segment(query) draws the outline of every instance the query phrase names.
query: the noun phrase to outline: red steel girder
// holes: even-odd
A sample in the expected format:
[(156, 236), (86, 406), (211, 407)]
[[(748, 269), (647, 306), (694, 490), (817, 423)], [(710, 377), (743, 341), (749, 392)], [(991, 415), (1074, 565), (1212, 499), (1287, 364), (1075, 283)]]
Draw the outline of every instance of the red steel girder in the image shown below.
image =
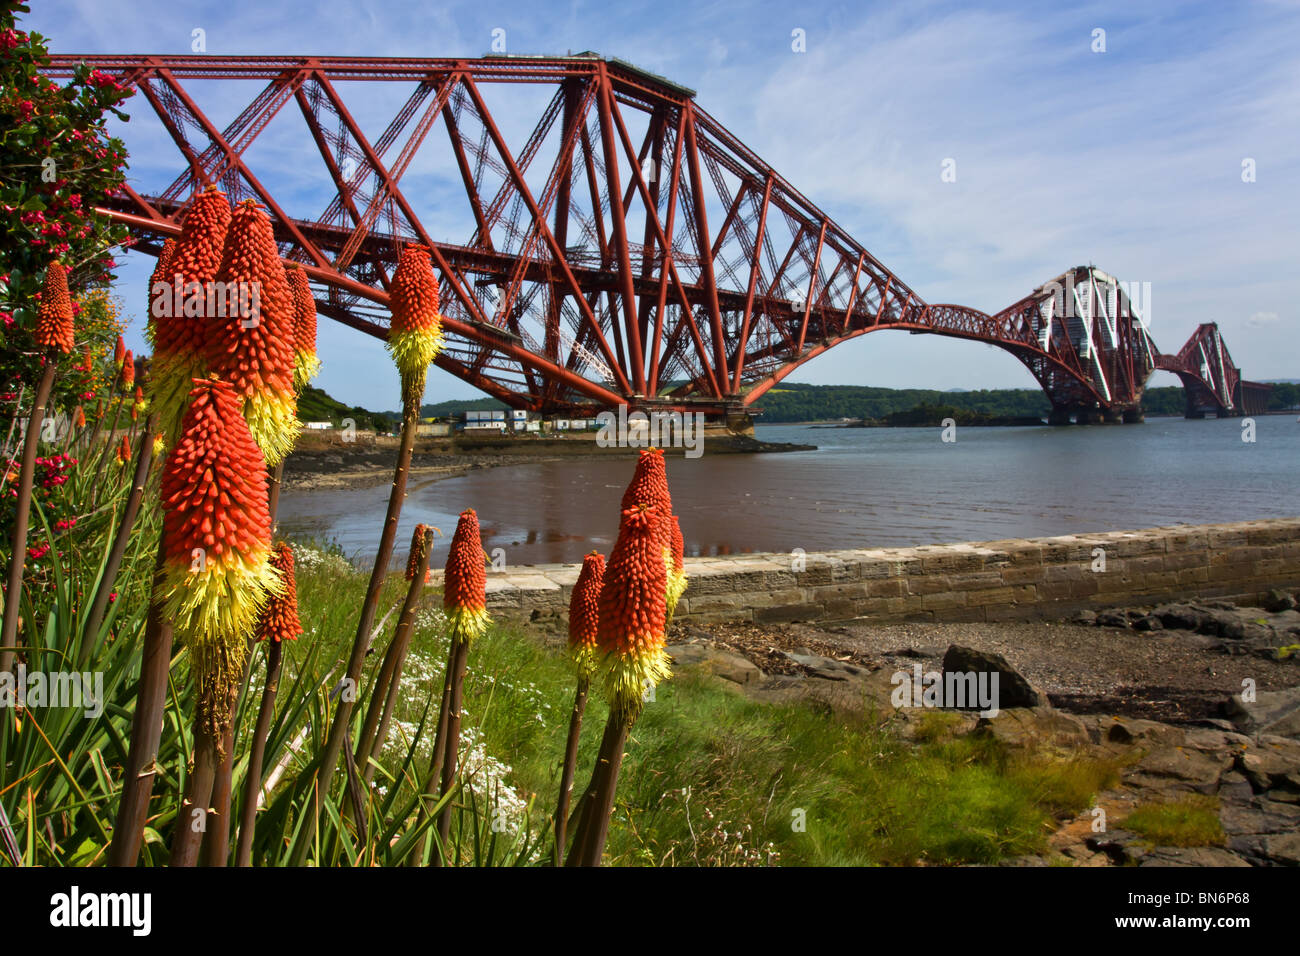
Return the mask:
[[(620, 61), (589, 55), (558, 57), (408, 58), (141, 56), (53, 56), (45, 72), (64, 77), (85, 59), (141, 91), (179, 152), (179, 171), (152, 190), (135, 182), (104, 205), (139, 233), (170, 234), (183, 213), (188, 190), (219, 181), (233, 196), (254, 195), (269, 209), (283, 256), (307, 264), (314, 281), (327, 285), (321, 313), (380, 336), (385, 317), (365, 311), (385, 302), (388, 275), (406, 241), (427, 244), (442, 278), (449, 344), (442, 367), (517, 407), (556, 410), (594, 403), (646, 403), (665, 393), (718, 408), (747, 406), (793, 370), (837, 343), (884, 327), (978, 340), (1004, 348), (1025, 363), (1055, 404), (1127, 409), (1136, 404), (1152, 367), (1169, 368), (1231, 410), (1247, 388), (1214, 325), (1203, 326), (1178, 356), (1161, 356), (1122, 295), (1103, 309), (1101, 285), (1115, 281), (1088, 266), (1066, 273), (1087, 284), (1088, 316), (1057, 315), (1042, 288), (994, 316), (961, 306), (929, 305), (844, 230), (697, 104), (693, 92)], [(292, 97), (310, 132), (299, 141), (321, 156), (325, 213), (314, 217), (273, 194), (247, 157)], [(448, 168), (465, 201), (464, 210), (429, 209), (400, 185), (416, 158), (441, 140), (429, 135), (440, 118), (447, 134)], [(481, 91), (490, 83), (503, 90), (536, 84), (554, 89), (516, 152)], [(348, 100), (355, 83), (405, 83), (414, 89), (386, 124), (355, 116)], [(224, 80), (223, 90), (253, 87), (236, 119), (220, 130), (202, 110), (191, 84)], [(463, 242), (433, 237), (424, 221), (468, 223)], [(489, 311), (477, 291), (491, 286), (502, 292)], [(349, 174), (343, 161), (358, 157), (363, 162)], [(373, 142), (361, 130), (383, 129)]]

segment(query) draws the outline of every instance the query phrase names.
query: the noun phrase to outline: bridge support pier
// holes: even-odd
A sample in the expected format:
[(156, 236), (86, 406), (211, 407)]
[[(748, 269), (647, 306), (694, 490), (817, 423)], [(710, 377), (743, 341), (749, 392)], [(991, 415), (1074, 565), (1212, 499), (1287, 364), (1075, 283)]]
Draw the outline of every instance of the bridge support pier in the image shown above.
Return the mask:
[(1048, 424), (1051, 426), (1067, 426), (1071, 424), (1071, 411), (1068, 407), (1060, 406), (1053, 406), (1048, 417)]
[(1140, 406), (1136, 407), (1125, 409), (1122, 415), (1122, 421), (1126, 424), (1134, 424), (1144, 422), (1144, 413)]
[(726, 429), (732, 434), (754, 438), (754, 419), (745, 411), (735, 412), (729, 411), (726, 416)]
[(1086, 409), (1079, 409), (1076, 415), (1076, 423), (1089, 425), (1096, 424), (1103, 424), (1106, 420), (1104, 410), (1093, 408)]

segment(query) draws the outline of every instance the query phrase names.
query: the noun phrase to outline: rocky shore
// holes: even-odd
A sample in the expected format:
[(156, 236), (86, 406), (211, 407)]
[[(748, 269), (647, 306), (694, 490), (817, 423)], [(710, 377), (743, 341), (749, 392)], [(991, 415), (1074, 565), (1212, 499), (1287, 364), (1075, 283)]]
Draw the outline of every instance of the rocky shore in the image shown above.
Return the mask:
[[(1051, 752), (1064, 761), (1083, 755), (1115, 761), (1119, 783), (1096, 796), (1094, 806), (1075, 818), (1059, 819), (1044, 854), (1007, 861), (1010, 866), (1300, 866), (1300, 665), (1300, 617), (1294, 592), (1277, 591), (1265, 607), (1240, 607), (1214, 602), (1113, 609), (1067, 621), (991, 624), (805, 625), (716, 624), (705, 627), (676, 626), (670, 651), (678, 668), (698, 668), (752, 699), (777, 703), (804, 702), (832, 713), (875, 713), (905, 738), (934, 731), (923, 708), (893, 706), (900, 671), (999, 673), (1002, 706), (995, 716), (950, 709), (945, 734), (988, 734), (1012, 751)], [(1163, 837), (1124, 826), (1154, 813), (1182, 822)]]

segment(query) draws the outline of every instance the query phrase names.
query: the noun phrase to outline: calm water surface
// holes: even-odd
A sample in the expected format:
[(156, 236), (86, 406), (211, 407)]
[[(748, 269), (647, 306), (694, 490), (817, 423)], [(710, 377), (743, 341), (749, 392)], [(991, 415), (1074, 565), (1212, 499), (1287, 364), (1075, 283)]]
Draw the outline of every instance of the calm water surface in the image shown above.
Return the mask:
[[(1300, 426), (1292, 415), (1256, 417), (1256, 442), (1243, 443), (1240, 420), (1153, 419), (1142, 425), (1051, 428), (959, 428), (955, 443), (942, 443), (939, 429), (828, 429), (803, 426), (759, 426), (758, 437), (766, 441), (817, 444), (816, 452), (669, 458), (668, 469), (675, 510), (680, 517), (689, 555), (912, 545), (1300, 515)], [(503, 548), (508, 565), (577, 561), (592, 548), (608, 553), (616, 530), (619, 500), (635, 466), (629, 458), (542, 462), (487, 469), (440, 481), (412, 480), (399, 529), (399, 550), (404, 550), (417, 521), (435, 524), (449, 537), (461, 509), (474, 506), (480, 516), (486, 549)], [(388, 483), (360, 489), (285, 492), (279, 508), (282, 533), (336, 539), (348, 554), (364, 561), (375, 549), (387, 503)]]

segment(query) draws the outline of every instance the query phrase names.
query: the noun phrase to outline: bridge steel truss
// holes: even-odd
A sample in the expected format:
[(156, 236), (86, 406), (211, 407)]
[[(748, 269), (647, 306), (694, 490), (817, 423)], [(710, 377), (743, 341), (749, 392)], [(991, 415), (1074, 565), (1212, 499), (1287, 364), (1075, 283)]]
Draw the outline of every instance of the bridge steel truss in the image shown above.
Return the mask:
[[(796, 368), (840, 342), (883, 328), (972, 339), (1002, 347), (1026, 364), (1053, 403), (1053, 415), (1089, 420), (1136, 415), (1145, 381), (1154, 367), (1178, 373), (1188, 391), (1188, 409), (1240, 414), (1265, 388), (1242, 382), (1214, 326), (1203, 326), (1176, 357), (1159, 354), (1120, 283), (1098, 269), (1077, 267), (994, 316), (959, 305), (930, 305), (696, 103), (694, 92), (620, 61), (582, 56), (419, 59), (310, 57), (96, 56), (93, 64), (135, 90), (156, 116), (179, 161), (171, 181), (149, 189), (129, 184), (101, 208), (134, 229), (143, 250), (157, 254), (162, 236), (176, 235), (190, 199), (206, 185), (219, 185), (234, 202), (253, 197), (269, 210), (283, 258), (304, 265), (321, 314), (380, 338), (387, 336), (387, 285), (403, 244), (429, 246), (441, 283), (447, 347), (435, 364), (515, 408), (555, 412), (628, 404), (740, 413)], [(247, 104), (223, 125), (197, 105), (197, 87), (217, 87), (221, 101)], [(45, 72), (65, 77), (88, 56), (52, 56)], [(268, 169), (278, 173), (275, 195), (263, 182)]]

